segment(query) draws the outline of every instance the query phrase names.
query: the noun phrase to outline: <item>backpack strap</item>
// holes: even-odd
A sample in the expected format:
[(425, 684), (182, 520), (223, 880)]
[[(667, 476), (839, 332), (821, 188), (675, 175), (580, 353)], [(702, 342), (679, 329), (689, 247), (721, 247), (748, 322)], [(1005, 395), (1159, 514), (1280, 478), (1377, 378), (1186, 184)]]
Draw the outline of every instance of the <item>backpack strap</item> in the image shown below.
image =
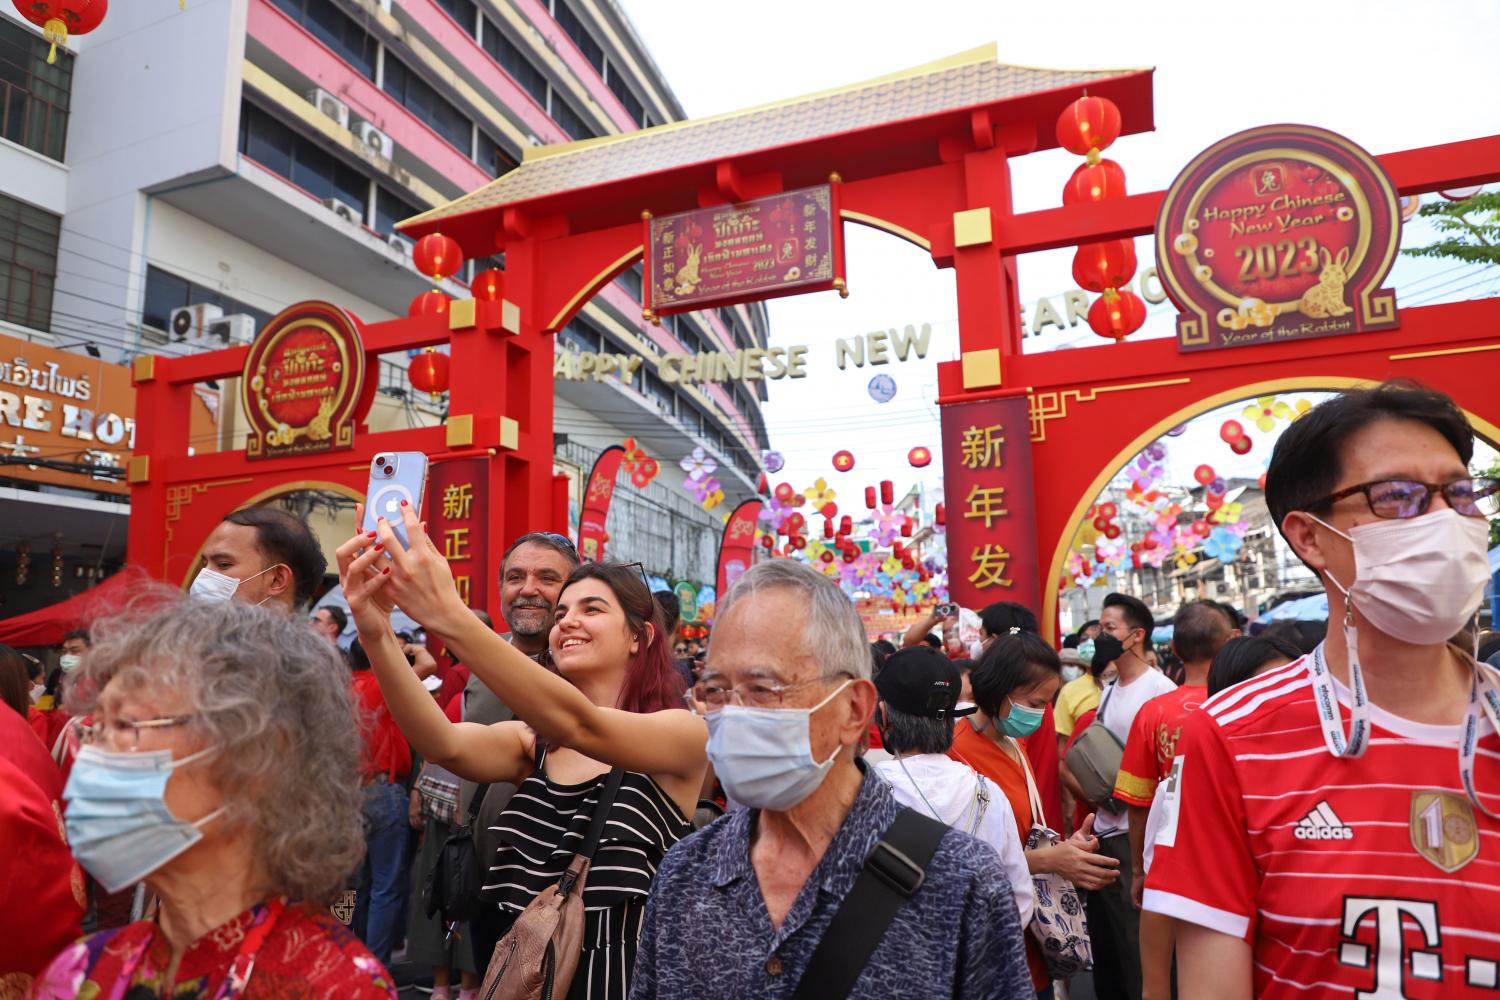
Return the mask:
[(862, 870), (820, 940), (794, 994), (794, 1000), (840, 1000), (847, 997), (897, 912), (923, 885), (929, 864), (948, 826), (909, 808), (904, 807), (867, 856)]
[(473, 792), (467, 812), (467, 826), (472, 828), (477, 821), (484, 798), (491, 784), (487, 782), (478, 785)]

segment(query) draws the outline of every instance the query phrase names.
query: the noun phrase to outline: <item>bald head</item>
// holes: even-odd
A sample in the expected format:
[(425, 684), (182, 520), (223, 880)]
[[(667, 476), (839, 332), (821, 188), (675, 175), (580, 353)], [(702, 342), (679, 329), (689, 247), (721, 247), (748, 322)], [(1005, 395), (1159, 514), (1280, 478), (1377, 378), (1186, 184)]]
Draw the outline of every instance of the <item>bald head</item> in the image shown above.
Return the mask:
[(1172, 645), (1175, 651), (1185, 664), (1206, 665), (1230, 638), (1233, 626), (1224, 610), (1210, 601), (1199, 600), (1184, 604), (1174, 615)]

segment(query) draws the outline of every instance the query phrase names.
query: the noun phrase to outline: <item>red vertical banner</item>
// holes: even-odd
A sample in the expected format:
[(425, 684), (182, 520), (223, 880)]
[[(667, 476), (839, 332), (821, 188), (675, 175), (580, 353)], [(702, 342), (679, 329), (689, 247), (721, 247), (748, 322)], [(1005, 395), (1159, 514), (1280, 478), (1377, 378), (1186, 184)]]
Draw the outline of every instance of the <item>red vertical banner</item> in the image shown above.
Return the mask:
[(750, 566), (752, 562), (756, 530), (763, 504), (758, 498), (742, 502), (734, 511), (726, 523), (718, 556), (716, 580), (716, 595), (719, 602), (723, 601), (725, 596), (737, 580)]
[(944, 469), (949, 588), (953, 601), (974, 611), (999, 600), (1017, 601), (1040, 615), (1042, 608), (1038, 564), (1027, 395), (1023, 394), (942, 405), (941, 417)]
[(488, 608), (490, 579), (487, 538), (488, 520), (487, 458), (444, 460), (433, 465), (430, 475), (425, 515), (428, 523), (428, 535), (449, 563), (454, 576), (455, 586), (466, 606), (476, 609)]
[(579, 554), (584, 561), (603, 561), (608, 536), (606, 529), (607, 514), (613, 497), (618, 472), (625, 453), (621, 446), (616, 445), (605, 449), (595, 462), (585, 490), (580, 514), (578, 548)]

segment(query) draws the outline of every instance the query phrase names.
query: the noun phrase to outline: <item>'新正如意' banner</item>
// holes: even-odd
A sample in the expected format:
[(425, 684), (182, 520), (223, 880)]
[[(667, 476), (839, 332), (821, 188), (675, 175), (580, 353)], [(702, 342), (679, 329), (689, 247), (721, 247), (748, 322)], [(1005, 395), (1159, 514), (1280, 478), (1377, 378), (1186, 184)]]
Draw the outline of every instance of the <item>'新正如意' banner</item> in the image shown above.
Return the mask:
[(1039, 613), (1041, 608), (1027, 395), (1023, 392), (1016, 395), (941, 406), (941, 434), (944, 454), (949, 592), (957, 604), (975, 610), (1000, 600), (1016, 601)]

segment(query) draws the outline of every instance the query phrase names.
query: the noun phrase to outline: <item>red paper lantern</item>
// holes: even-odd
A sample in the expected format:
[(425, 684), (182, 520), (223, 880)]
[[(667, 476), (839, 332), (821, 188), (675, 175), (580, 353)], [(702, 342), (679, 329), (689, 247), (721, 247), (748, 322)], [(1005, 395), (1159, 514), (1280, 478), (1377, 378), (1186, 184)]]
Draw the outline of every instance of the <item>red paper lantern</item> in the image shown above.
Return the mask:
[(914, 529), (912, 521), (908, 518), (903, 521), (900, 530), (901, 537), (912, 537)]
[(1131, 557), (1132, 567), (1136, 569), (1142, 568), (1141, 558), (1139, 554), (1133, 554)]
[(1206, 538), (1212, 533), (1212, 527), (1207, 521), (1199, 520), (1192, 523), (1192, 530), (1194, 534), (1201, 538)]
[(857, 556), (854, 552), (845, 551), (843, 555), (843, 561), (846, 563), (852, 563), (856, 560)]
[(876, 505), (876, 492), (875, 487), (866, 487), (864, 492), (865, 496), (865, 504), (868, 509), (874, 509)]
[(917, 468), (922, 468), (928, 466), (933, 458), (930, 449), (923, 446), (918, 446), (911, 449), (908, 454), (908, 461), (911, 466)]
[(1230, 419), (1223, 422), (1221, 426), (1220, 433), (1221, 439), (1227, 443), (1231, 444), (1244, 436), (1244, 431), (1243, 426), (1236, 420)]
[(894, 493), (893, 482), (888, 480), (880, 481), (880, 493), (881, 503), (885, 505), (889, 505), (893, 503)]
[(790, 535), (794, 535), (800, 532), (806, 525), (806, 521), (803, 515), (794, 511), (786, 518), (785, 522), (786, 534)]
[(1140, 328), (1146, 317), (1146, 306), (1143, 300), (1133, 292), (1116, 292), (1112, 297), (1108, 291), (1089, 308), (1088, 319), (1091, 329), (1100, 336), (1120, 341)]
[(498, 269), (489, 269), (479, 272), (475, 275), (470, 285), (472, 297), (480, 301), (497, 301), (502, 298), (503, 292), (504, 272)]
[(795, 495), (795, 491), (789, 483), (783, 483), (776, 486), (774, 494), (775, 498), (783, 504), (790, 505)]
[(1110, 523), (1103, 529), (1106, 537), (1112, 540), (1120, 537), (1122, 530), (1117, 524)]
[(1258, 479), (1258, 488), (1264, 491), (1266, 484), (1266, 473), (1262, 473)]
[(899, 540), (892, 543), (892, 555), (899, 559), (906, 554), (905, 546)]
[(1107, 520), (1111, 520), (1117, 516), (1118, 512), (1117, 504), (1107, 501), (1098, 507), (1098, 514)]
[(851, 534), (853, 525), (852, 520), (852, 516), (845, 515), (840, 518), (840, 523), (838, 533), (841, 536), (847, 536)]
[(847, 450), (840, 450), (833, 455), (832, 464), (835, 470), (841, 472), (847, 472), (852, 470), (855, 466), (855, 459), (852, 453)]
[(831, 502), (825, 504), (819, 509), (819, 513), (826, 518), (831, 519), (837, 516), (838, 512), (837, 503)]
[(412, 317), (425, 316), (441, 316), (447, 314), (451, 300), (446, 294), (435, 289), (431, 289), (420, 294), (411, 300), (408, 310), (408, 315)]
[(1102, 516), (1098, 516), (1093, 519), (1092, 524), (1095, 529), (1100, 532), (1103, 532), (1110, 523), (1108, 519)]
[(420, 391), (429, 393), (435, 399), (448, 390), (450, 382), (450, 357), (446, 354), (429, 349), (411, 360), (408, 369), (408, 378), (413, 387)]
[(1206, 485), (1211, 482), (1216, 478), (1216, 474), (1214, 470), (1210, 465), (1202, 464), (1195, 469), (1194, 474), (1195, 480), (1201, 485)]
[(937, 503), (934, 508), (934, 523), (938, 526), (945, 526), (946, 521), (945, 512), (945, 504), (941, 503)]
[(833, 539), (835, 536), (835, 527), (833, 521), (830, 519), (824, 521), (823, 535), (825, 539)]
[(835, 555), (831, 550), (824, 550), (819, 557), (822, 562), (826, 564), (830, 564), (834, 562), (837, 557)]
[(1238, 455), (1245, 455), (1253, 448), (1253, 441), (1248, 435), (1244, 435), (1230, 442), (1230, 447), (1233, 452)]
[(1158, 548), (1159, 544), (1156, 538), (1148, 536), (1142, 543), (1142, 548), (1149, 551)]
[(1142, 548), (1142, 542), (1134, 542), (1130, 544), (1130, 551), (1133, 553), (1139, 553)]
[(464, 259), (458, 243), (450, 237), (437, 233), (422, 237), (412, 249), (412, 259), (419, 272), (436, 281), (457, 274), (463, 265)]
[(1137, 260), (1132, 240), (1119, 239), (1085, 244), (1078, 246), (1073, 263), (1073, 277), (1079, 287), (1098, 294), (1108, 288), (1116, 288), (1126, 285), (1133, 277), (1137, 268)]
[(25, 19), (42, 28), (44, 39), (51, 44), (47, 61), (50, 65), (55, 62), (56, 47), (67, 43), (70, 36), (84, 34), (97, 28), (106, 15), (108, 0), (14, 0), (15, 6)]
[(800, 551), (805, 549), (807, 545), (807, 539), (803, 536), (799, 535), (795, 535), (789, 538), (789, 544), (794, 548)]
[(1205, 493), (1205, 505), (1212, 511), (1220, 509), (1223, 505), (1225, 501), (1223, 495), (1214, 493)]
[(763, 547), (769, 551), (774, 548), (775, 543), (774, 538), (771, 534), (761, 535), (760, 542)]
[(1073, 101), (1059, 116), (1056, 127), (1056, 133), (1060, 146), (1077, 155), (1091, 155), (1108, 147), (1119, 137), (1121, 130), (1121, 117), (1118, 107), (1107, 98), (1086, 96)]
[(1074, 171), (1064, 187), (1062, 199), (1064, 205), (1088, 204), (1126, 196), (1125, 173), (1115, 161), (1104, 159), (1095, 164), (1083, 164)]

